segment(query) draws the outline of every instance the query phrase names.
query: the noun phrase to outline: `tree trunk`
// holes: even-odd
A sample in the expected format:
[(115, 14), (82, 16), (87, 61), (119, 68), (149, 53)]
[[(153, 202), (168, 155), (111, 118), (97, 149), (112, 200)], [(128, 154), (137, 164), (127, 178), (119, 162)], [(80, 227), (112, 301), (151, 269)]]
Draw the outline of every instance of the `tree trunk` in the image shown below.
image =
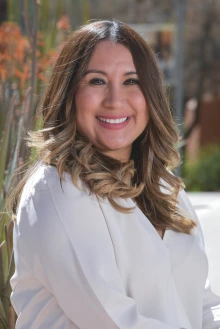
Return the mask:
[(0, 24), (5, 21), (7, 20), (7, 0), (0, 0)]

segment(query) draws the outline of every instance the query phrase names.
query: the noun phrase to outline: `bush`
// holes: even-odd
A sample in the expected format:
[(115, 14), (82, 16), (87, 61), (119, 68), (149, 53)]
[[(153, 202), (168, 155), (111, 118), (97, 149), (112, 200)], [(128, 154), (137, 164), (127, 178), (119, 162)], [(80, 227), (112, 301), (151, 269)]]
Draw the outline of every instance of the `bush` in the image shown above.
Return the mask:
[[(36, 32), (36, 42), (31, 42), (27, 37), (22, 34), (19, 26), (15, 23), (9, 22), (5, 22), (0, 27), (0, 134), (0, 235), (0, 329), (15, 329), (16, 314), (11, 304), (10, 297), (11, 292), (10, 279), (14, 271), (14, 258), (12, 238), (13, 226), (14, 222), (5, 210), (5, 200), (7, 199), (10, 187), (16, 185), (16, 175), (13, 174), (18, 167), (30, 159), (33, 153), (27, 149), (25, 140), (23, 138), (28, 130), (37, 128), (36, 126), (40, 124), (40, 118), (33, 124), (33, 119), (40, 97), (35, 94), (39, 95), (43, 89), (43, 85), (47, 80), (47, 73), (53, 65), (58, 54), (58, 50), (45, 49), (45, 44), (43, 41), (44, 34)], [(68, 21), (63, 18), (59, 22), (58, 29), (62, 29), (63, 36), (66, 37), (65, 31)], [(62, 48), (62, 41), (59, 48)], [(31, 83), (32, 88), (28, 87)]]
[(183, 180), (186, 186), (186, 189), (192, 191), (220, 191), (220, 147), (216, 145), (211, 145), (206, 147), (200, 151), (198, 159), (192, 163), (186, 160), (183, 166)]

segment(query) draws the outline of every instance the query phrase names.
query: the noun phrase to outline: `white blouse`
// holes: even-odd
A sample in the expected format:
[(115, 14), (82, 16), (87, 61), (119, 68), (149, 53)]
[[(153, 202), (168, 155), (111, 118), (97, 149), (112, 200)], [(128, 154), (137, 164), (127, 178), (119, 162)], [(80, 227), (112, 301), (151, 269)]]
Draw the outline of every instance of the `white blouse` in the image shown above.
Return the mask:
[[(136, 208), (129, 214), (117, 212), (106, 200), (102, 200), (84, 190), (74, 186), (69, 175), (65, 174), (65, 180), (61, 182), (55, 167), (41, 165), (26, 184), (22, 195), (14, 228), (15, 272), (11, 280), (12, 291), (11, 300), (18, 316), (16, 329), (214, 329), (220, 329), (220, 298), (212, 293), (207, 282), (208, 265), (206, 255), (204, 251), (202, 234), (199, 224), (190, 235), (166, 230), (163, 241), (150, 222), (131, 199), (117, 199), (122, 205)], [(185, 193), (181, 191), (178, 197), (179, 207), (187, 212), (192, 219), (198, 221)]]

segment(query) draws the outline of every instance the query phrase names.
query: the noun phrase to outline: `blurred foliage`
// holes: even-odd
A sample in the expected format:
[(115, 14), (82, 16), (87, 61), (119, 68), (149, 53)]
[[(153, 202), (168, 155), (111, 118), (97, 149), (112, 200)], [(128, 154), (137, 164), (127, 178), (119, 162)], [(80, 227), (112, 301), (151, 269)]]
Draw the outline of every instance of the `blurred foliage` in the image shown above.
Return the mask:
[[(39, 25), (39, 31), (43, 32), (43, 36), (45, 44), (45, 52), (49, 49), (54, 47), (57, 43), (59, 36), (57, 33), (57, 23), (62, 16), (68, 16), (70, 20), (68, 24), (69, 26), (67, 30), (72, 30), (78, 27), (89, 20), (90, 16), (90, 11), (89, 0), (37, 0), (40, 5), (39, 18), (40, 16)], [(34, 0), (7, 0), (8, 7), (8, 11), (7, 15), (9, 21), (15, 22), (21, 26), (22, 33), (26, 34), (28, 32), (26, 27), (24, 14), (28, 11), (30, 23), (33, 24), (33, 18), (35, 15), (35, 11)]]
[(10, 301), (11, 288), (10, 285), (10, 279), (13, 274), (15, 269), (14, 264), (13, 241), (12, 242), (14, 222), (12, 219), (6, 226), (6, 224), (2, 225), (2, 221), (0, 221), (0, 230), (3, 234), (2, 241), (0, 244), (0, 329), (14, 329), (15, 327), (16, 315)]
[[(27, 38), (22, 35), (20, 28), (16, 23), (10, 22), (5, 22), (0, 27), (0, 47), (1, 51), (0, 64), (1, 99), (9, 99), (13, 92), (13, 90), (17, 90), (20, 97), (23, 90), (29, 85), (31, 72), (31, 54), (32, 50)], [(37, 52), (37, 61), (36, 74), (39, 82), (46, 82), (46, 69), (55, 62), (54, 58), (56, 55), (56, 51), (50, 50), (45, 56), (44, 51), (45, 44), (43, 40), (42, 33), (38, 33)]]
[[(38, 20), (46, 6), (50, 1), (41, 1), (45, 4), (41, 8), (39, 0), (33, 0), (29, 1), (23, 0), (18, 3), (26, 6), (24, 13), (24, 19), (26, 28), (29, 32), (25, 35), (19, 25), (15, 22), (4, 22), (0, 27), (0, 329), (14, 329), (16, 316), (10, 301), (11, 288), (10, 285), (10, 279), (14, 271), (14, 263), (12, 242), (13, 222), (9, 214), (4, 212), (5, 201), (11, 188), (15, 185), (17, 180), (16, 169), (26, 162), (30, 163), (35, 151), (27, 149), (24, 138), (30, 129), (40, 129), (41, 123), (41, 118), (34, 121), (33, 119), (50, 72), (63, 45), (71, 28), (68, 16), (61, 14), (59, 7), (60, 1), (56, 1), (57, 7), (56, 7), (52, 31), (50, 25), (46, 25), (46, 15), (41, 22), (42, 25), (45, 19), (45, 26), (41, 25), (41, 31), (38, 31), (39, 24)], [(11, 11), (9, 18), (13, 21), (13, 15), (18, 15), (18, 11), (12, 9), (19, 6), (14, 4), (14, 0), (9, 0), (8, 6)], [(37, 5), (38, 13), (31, 12)]]
[(220, 191), (220, 147), (216, 145), (211, 145), (201, 149), (201, 150), (197, 160), (192, 163), (186, 160), (183, 166), (183, 179), (186, 186), (187, 190), (192, 191)]
[[(62, 15), (60, 19), (56, 24), (56, 29), (59, 39), (56, 43), (60, 45), (55, 49), (50, 49), (45, 53), (45, 44), (42, 32), (37, 33), (37, 40), (35, 49), (28, 38), (22, 34), (20, 28), (16, 23), (10, 22), (6, 22), (0, 25), (0, 154), (0, 210), (1, 212), (12, 178), (11, 173), (20, 165), (27, 160), (30, 154), (25, 146), (25, 141), (21, 139), (28, 130), (33, 127), (33, 116), (38, 105), (41, 93), (43, 90), (52, 66), (53, 66), (60, 50), (67, 37), (66, 32), (70, 27), (68, 17)], [(34, 90), (29, 87), (33, 76), (36, 81)], [(36, 59), (36, 65), (32, 66), (33, 58), (33, 53), (35, 53)], [(31, 109), (30, 98), (34, 98)], [(40, 121), (38, 120), (35, 124), (39, 127)]]
[[(1, 51), (0, 56), (0, 149), (1, 153), (0, 164), (0, 190), (5, 189), (7, 193), (8, 182), (3, 186), (5, 171), (11, 172), (17, 167), (18, 163), (15, 159), (21, 151), (21, 157), (24, 156), (25, 151), (22, 152), (17, 145), (20, 140), (23, 133), (30, 125), (29, 108), (29, 100), (31, 92), (27, 90), (30, 83), (31, 75), (34, 74), (36, 79), (36, 88), (35, 92), (39, 95), (43, 87), (43, 83), (47, 82), (47, 74), (50, 68), (54, 63), (57, 56), (57, 51), (51, 50), (46, 54), (42, 51), (44, 44), (40, 32), (38, 36), (36, 54), (37, 62), (33, 73), (31, 68), (32, 54), (32, 49), (26, 37), (22, 35), (19, 26), (14, 23), (6, 22), (0, 26), (0, 47)], [(0, 207), (2, 203), (4, 195), (0, 194)], [(37, 97), (35, 97), (34, 109), (38, 103)]]

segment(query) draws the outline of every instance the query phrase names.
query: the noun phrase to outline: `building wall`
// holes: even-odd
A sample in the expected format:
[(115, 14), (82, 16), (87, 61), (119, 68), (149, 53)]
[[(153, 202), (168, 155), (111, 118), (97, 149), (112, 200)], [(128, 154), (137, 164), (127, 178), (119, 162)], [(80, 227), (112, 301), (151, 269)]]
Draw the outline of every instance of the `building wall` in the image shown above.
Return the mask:
[(200, 125), (201, 129), (200, 136), (200, 142), (201, 146), (204, 146), (208, 144), (218, 144), (220, 147), (220, 99), (216, 100), (214, 100), (207, 102), (204, 101), (201, 106), (201, 116)]

